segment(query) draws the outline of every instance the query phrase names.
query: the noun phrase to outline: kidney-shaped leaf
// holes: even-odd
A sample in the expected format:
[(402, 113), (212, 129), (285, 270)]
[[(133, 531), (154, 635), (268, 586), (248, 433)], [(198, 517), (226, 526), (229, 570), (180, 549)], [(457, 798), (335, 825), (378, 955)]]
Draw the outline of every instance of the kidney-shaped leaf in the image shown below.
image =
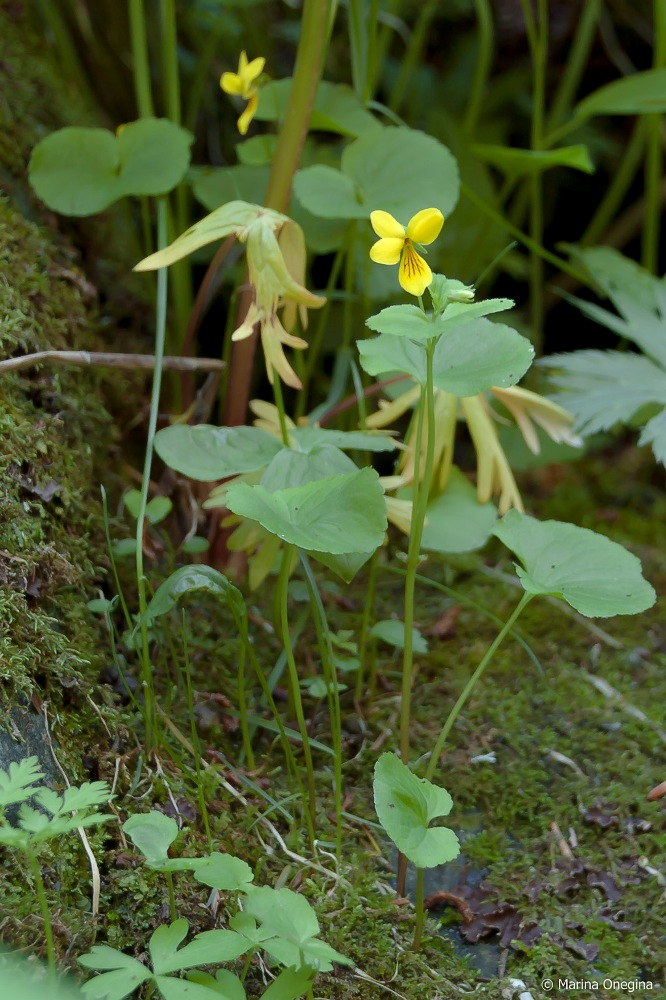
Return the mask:
[(171, 468), (193, 479), (207, 482), (261, 469), (284, 447), (279, 440), (260, 428), (252, 427), (219, 427), (203, 424), (193, 426), (176, 424), (158, 431), (155, 438), (155, 449), (162, 460)]
[(189, 165), (189, 148), (193, 140), (191, 133), (166, 119), (144, 118), (121, 127), (116, 134), (101, 128), (66, 127), (48, 136), (33, 149), (29, 171), (30, 182), (38, 195), (51, 209), (65, 215), (84, 216), (99, 212), (127, 195), (156, 195), (168, 193), (181, 181)]
[(368, 217), (368, 210), (359, 202), (356, 187), (353, 180), (340, 171), (328, 165), (316, 164), (299, 170), (294, 179), (294, 191), (302, 206), (313, 215), (327, 219), (364, 219)]
[(448, 862), (459, 854), (460, 848), (456, 834), (448, 828), (428, 826), (433, 819), (448, 815), (453, 805), (451, 797), (447, 791), (424, 779), (419, 779), (395, 754), (387, 752), (380, 757), (375, 766), (374, 779), (374, 801), (379, 820), (396, 847), (419, 868), (431, 867)]
[(122, 829), (144, 856), (149, 864), (162, 862), (168, 858), (168, 849), (175, 840), (178, 834), (178, 826), (176, 820), (156, 810), (152, 810), (148, 813), (132, 815), (123, 825)]
[(541, 521), (512, 509), (495, 525), (494, 534), (517, 555), (523, 564), (516, 569), (526, 592), (535, 595), (559, 595), (576, 610), (587, 617), (610, 617), (615, 615), (640, 613), (652, 606), (656, 599), (655, 591), (643, 577), (640, 560), (621, 546), (602, 535), (572, 524), (555, 521)]
[(366, 468), (348, 474), (324, 478), (301, 486), (269, 492), (262, 486), (250, 486), (244, 483), (232, 483), (227, 490), (227, 507), (235, 513), (259, 522), (264, 528), (285, 541), (315, 553), (319, 551), (338, 554), (375, 549), (382, 543), (387, 524), (384, 494), (374, 469)]
[[(436, 346), (433, 365), (433, 382), (436, 387), (461, 397), (477, 395), (492, 386), (507, 387), (516, 383), (530, 366), (534, 353), (532, 345), (511, 327), (482, 318), (476, 318), (442, 336)], [(426, 356), (423, 344), (385, 334), (370, 340), (357, 342), (362, 367), (371, 375), (380, 375), (395, 371), (411, 375), (424, 385), (426, 376)]]
[(169, 612), (184, 595), (195, 590), (206, 590), (227, 603), (233, 613), (242, 614), (244, 609), (244, 601), (241, 593), (222, 573), (207, 565), (187, 565), (177, 570), (165, 581), (160, 586), (149, 603), (145, 616), (148, 622)]

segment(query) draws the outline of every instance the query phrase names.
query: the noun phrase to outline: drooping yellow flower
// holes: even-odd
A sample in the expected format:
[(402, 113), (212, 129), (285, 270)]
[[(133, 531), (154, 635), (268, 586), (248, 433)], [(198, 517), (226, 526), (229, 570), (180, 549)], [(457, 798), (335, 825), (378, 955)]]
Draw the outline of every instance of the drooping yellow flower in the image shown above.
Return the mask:
[(432, 243), (440, 233), (444, 220), (442, 212), (435, 208), (428, 208), (420, 211), (411, 218), (406, 228), (399, 223), (389, 212), (378, 210), (371, 212), (370, 218), (373, 229), (380, 238), (370, 249), (370, 257), (374, 262), (389, 265), (400, 262), (399, 281), (403, 289), (416, 296), (421, 296), (432, 281), (432, 272), (428, 264), (415, 247)]
[(491, 387), (490, 392), (503, 404), (513, 417), (529, 449), (535, 454), (540, 454), (540, 444), (534, 424), (540, 426), (554, 442), (567, 444), (573, 447), (582, 447), (582, 439), (571, 430), (574, 422), (573, 416), (556, 403), (536, 393), (516, 386), (505, 388)]
[(257, 109), (258, 99), (258, 87), (255, 82), (261, 74), (265, 64), (265, 57), (256, 58), (249, 62), (245, 51), (241, 51), (237, 73), (224, 72), (220, 80), (220, 86), (225, 93), (238, 96), (249, 102), (238, 120), (237, 125), (240, 134), (245, 135)]

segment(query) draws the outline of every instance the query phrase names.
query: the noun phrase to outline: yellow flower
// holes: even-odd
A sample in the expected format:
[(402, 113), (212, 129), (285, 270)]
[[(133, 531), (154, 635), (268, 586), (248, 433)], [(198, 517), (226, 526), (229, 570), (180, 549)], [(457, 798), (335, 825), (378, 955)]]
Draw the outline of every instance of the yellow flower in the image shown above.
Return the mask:
[(539, 454), (540, 449), (539, 440), (533, 424), (539, 425), (555, 443), (565, 443), (574, 447), (582, 447), (582, 439), (572, 431), (574, 417), (557, 404), (531, 391), (515, 386), (507, 388), (491, 387), (490, 391), (506, 408), (513, 416), (529, 449), (535, 454)]
[(224, 72), (220, 80), (220, 85), (223, 91), (231, 95), (236, 95), (249, 102), (238, 120), (237, 125), (240, 134), (245, 135), (257, 109), (258, 99), (258, 88), (255, 82), (262, 72), (265, 64), (265, 57), (259, 57), (249, 62), (245, 50), (240, 53), (238, 73)]
[(400, 262), (399, 281), (403, 289), (416, 296), (421, 296), (432, 281), (432, 273), (430, 267), (416, 249), (414, 245), (428, 245), (437, 238), (444, 222), (443, 214), (437, 208), (428, 208), (420, 211), (411, 218), (406, 229), (388, 212), (378, 210), (371, 212), (370, 218), (373, 229), (380, 238), (370, 249), (370, 257), (374, 262), (390, 265)]

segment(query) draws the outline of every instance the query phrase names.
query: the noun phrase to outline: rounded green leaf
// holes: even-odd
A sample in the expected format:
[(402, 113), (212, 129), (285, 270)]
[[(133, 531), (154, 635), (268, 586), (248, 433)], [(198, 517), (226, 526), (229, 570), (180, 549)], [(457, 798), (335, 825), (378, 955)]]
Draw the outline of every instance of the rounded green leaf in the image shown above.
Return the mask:
[(214, 851), (210, 856), (201, 860), (194, 873), (196, 880), (221, 891), (236, 891), (244, 888), (253, 881), (253, 872), (249, 865), (240, 858)]
[[(398, 649), (404, 649), (405, 639), (405, 628), (403, 620), (393, 619), (377, 621), (370, 631), (371, 635)], [(424, 654), (428, 652), (428, 644), (417, 627), (412, 627), (412, 643), (413, 653)]]
[(473, 551), (482, 547), (491, 535), (497, 518), (497, 510), (491, 502), (481, 504), (478, 500), (476, 490), (460, 470), (454, 467), (451, 470), (445, 491), (428, 504), (421, 545), (423, 549), (446, 553), (459, 553)]
[(298, 171), (294, 179), (294, 193), (303, 207), (313, 215), (326, 219), (367, 219), (368, 209), (359, 201), (355, 183), (339, 170), (324, 164), (317, 164)]
[(69, 216), (86, 216), (102, 211), (118, 200), (129, 195), (157, 195), (169, 192), (182, 180), (189, 165), (189, 148), (193, 140), (191, 133), (166, 119), (145, 118), (120, 127), (117, 134), (98, 128), (67, 127), (49, 135), (36, 146), (31, 157), (29, 171), (30, 182), (38, 196), (53, 210)]
[(183, 596), (195, 590), (205, 590), (222, 600), (234, 611), (242, 614), (244, 610), (244, 601), (241, 593), (222, 573), (210, 566), (201, 564), (184, 566), (178, 569), (160, 585), (151, 600), (146, 611), (146, 621), (150, 622), (172, 610)]
[[(348, 136), (355, 136), (378, 131), (381, 127), (373, 115), (365, 109), (349, 86), (322, 81), (318, 85), (310, 120), (310, 129), (314, 131), (326, 131)], [(292, 84), (291, 77), (269, 83), (260, 89), (258, 106), (255, 116), (257, 120), (270, 121), (283, 120)]]
[(451, 797), (447, 791), (424, 779), (419, 779), (394, 753), (384, 753), (377, 762), (374, 773), (374, 801), (378, 817), (387, 834), (403, 854), (419, 868), (431, 867), (448, 862), (459, 854), (460, 848), (457, 836), (452, 830), (444, 827), (429, 827), (430, 822), (439, 817), (448, 815), (453, 805)]
[(270, 492), (260, 485), (252, 486), (245, 483), (232, 483), (227, 490), (227, 507), (234, 512), (262, 524), (264, 528), (284, 541), (309, 551), (337, 554), (363, 552), (375, 549), (382, 543), (387, 524), (384, 494), (375, 469), (366, 468), (348, 474), (324, 478), (296, 487)]
[(640, 560), (621, 546), (602, 535), (569, 523), (539, 520), (511, 509), (496, 526), (493, 533), (523, 562), (516, 569), (526, 593), (537, 595), (555, 595), (561, 597), (576, 610), (587, 617), (609, 617), (621, 614), (635, 614), (650, 608), (656, 601), (655, 591), (643, 577)]
[(178, 834), (178, 824), (174, 819), (156, 810), (152, 810), (148, 813), (132, 815), (123, 825), (122, 829), (134, 844), (141, 852), (149, 863), (160, 862), (168, 858), (168, 849), (175, 840)]
[(343, 151), (341, 169), (356, 185), (368, 216), (371, 210), (379, 209), (390, 212), (404, 225), (422, 208), (436, 207), (447, 217), (457, 203), (459, 191), (458, 165), (449, 150), (434, 138), (422, 132), (402, 127), (387, 127), (359, 138)]
[(155, 438), (155, 449), (162, 460), (173, 469), (196, 480), (213, 481), (263, 468), (283, 447), (280, 441), (267, 432), (255, 427), (219, 427), (203, 424), (191, 426), (179, 423), (158, 431)]

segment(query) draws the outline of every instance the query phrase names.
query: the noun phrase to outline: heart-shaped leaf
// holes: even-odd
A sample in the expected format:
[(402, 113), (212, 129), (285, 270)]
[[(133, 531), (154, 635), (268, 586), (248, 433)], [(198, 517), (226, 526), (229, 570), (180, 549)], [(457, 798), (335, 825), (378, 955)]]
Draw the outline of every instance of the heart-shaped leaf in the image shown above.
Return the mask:
[(374, 778), (374, 800), (378, 817), (385, 830), (398, 849), (419, 868), (431, 867), (448, 862), (459, 854), (460, 848), (457, 836), (452, 830), (444, 827), (429, 827), (430, 822), (439, 817), (448, 815), (453, 805), (451, 797), (447, 791), (424, 779), (420, 779), (394, 754), (389, 752), (382, 755), (375, 765)]
[(178, 472), (200, 481), (212, 481), (264, 468), (283, 447), (280, 441), (264, 430), (254, 427), (219, 427), (203, 424), (193, 426), (175, 424), (159, 431), (155, 438), (155, 449), (164, 462)]
[(168, 858), (168, 849), (178, 836), (178, 826), (176, 820), (156, 810), (152, 810), (148, 813), (132, 815), (123, 825), (122, 829), (146, 859), (149, 864), (160, 863)]
[(218, 852), (214, 852), (209, 856), (200, 860), (195, 872), (196, 880), (221, 891), (235, 891), (243, 889), (253, 881), (254, 876), (251, 867), (239, 858)]
[(101, 128), (67, 127), (49, 135), (34, 148), (30, 161), (29, 179), (37, 195), (53, 210), (69, 216), (86, 216), (102, 211), (123, 197), (166, 194), (181, 182), (189, 165), (192, 134), (167, 119), (144, 118), (120, 127), (116, 134)]
[(643, 578), (640, 560), (621, 546), (602, 535), (572, 524), (555, 521), (541, 521), (512, 509), (495, 525), (494, 534), (519, 557), (524, 566), (516, 568), (525, 591), (534, 595), (555, 595), (561, 597), (580, 613), (588, 617), (609, 617), (621, 614), (634, 614), (646, 610), (656, 602), (655, 589)]

